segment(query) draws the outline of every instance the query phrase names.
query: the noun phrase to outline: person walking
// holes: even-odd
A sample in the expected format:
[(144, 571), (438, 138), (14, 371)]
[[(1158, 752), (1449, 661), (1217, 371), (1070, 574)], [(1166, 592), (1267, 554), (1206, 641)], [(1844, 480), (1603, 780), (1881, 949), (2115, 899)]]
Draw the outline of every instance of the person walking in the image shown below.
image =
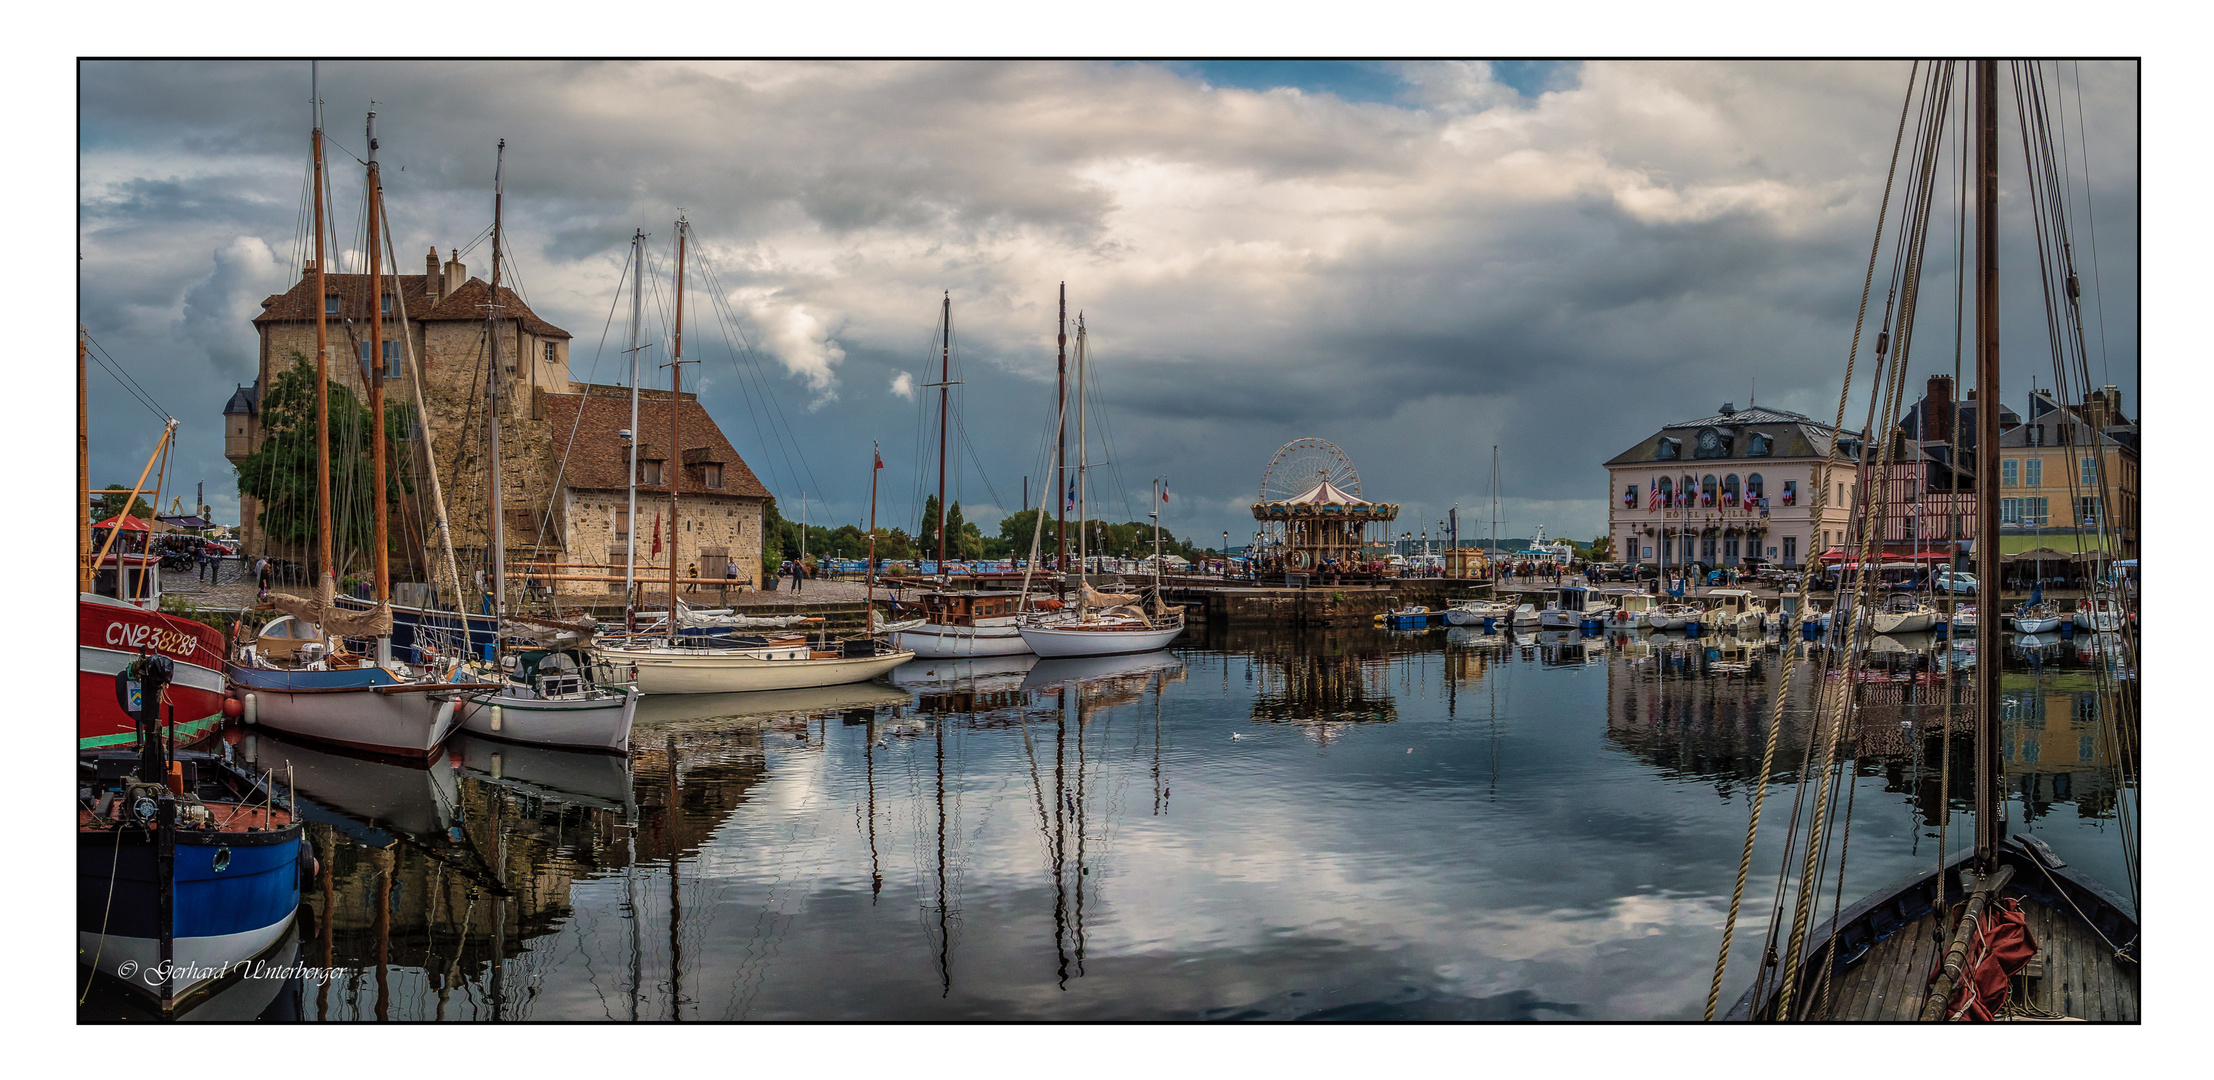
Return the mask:
[(793, 588), (795, 593), (803, 590), (806, 569), (803, 561), (795, 560), (792, 565), (793, 581)]
[(687, 563), (686, 577), (687, 581), (685, 592), (695, 594), (697, 593), (698, 566), (696, 562)]

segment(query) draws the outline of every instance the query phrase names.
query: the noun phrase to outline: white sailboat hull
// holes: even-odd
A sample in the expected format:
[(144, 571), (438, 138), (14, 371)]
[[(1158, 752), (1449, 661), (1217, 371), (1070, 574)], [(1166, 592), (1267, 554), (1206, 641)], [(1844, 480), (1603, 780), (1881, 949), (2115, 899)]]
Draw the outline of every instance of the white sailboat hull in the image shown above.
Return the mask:
[(2076, 628), (2098, 632), (2115, 632), (2121, 629), (2121, 616), (2118, 610), (2109, 607), (2097, 609), (2077, 608), (2072, 617), (2072, 621)]
[(890, 640), (895, 647), (911, 651), (919, 658), (943, 659), (1019, 655), (1032, 652), (1018, 627), (1010, 623), (1002, 625), (956, 626), (926, 623), (921, 626), (891, 634)]
[(1142, 653), (1163, 649), (1183, 631), (1183, 625), (1179, 624), (1165, 628), (1102, 629), (1081, 629), (1073, 627), (1021, 627), (1021, 635), (1032, 651), (1045, 658), (1103, 656)]
[(2023, 634), (2044, 634), (2057, 630), (2063, 620), (2056, 616), (2016, 616), (2011, 620), (2016, 631)]
[(1892, 613), (1878, 612), (1871, 615), (1871, 628), (1876, 634), (1889, 635), (1924, 632), (1930, 630), (1935, 623), (1935, 614), (1927, 609), (1903, 613)]
[(645, 694), (708, 694), (808, 688), (867, 681), (883, 674), (916, 656), (905, 648), (888, 654), (865, 657), (795, 658), (772, 658), (762, 655), (788, 652), (780, 647), (760, 650), (624, 649), (599, 649), (603, 660), (618, 667), (636, 667), (636, 687)]
[(327, 690), (313, 689), (292, 692), (239, 680), (239, 690), (254, 697), (256, 723), (273, 731), (364, 751), (414, 758), (430, 757), (455, 727), (456, 702), (449, 697), (413, 687), (368, 687)]
[(507, 689), (462, 695), (460, 728), (473, 734), (513, 742), (570, 749), (627, 753), (639, 694), (634, 687), (619, 695), (580, 695), (549, 698), (519, 695)]

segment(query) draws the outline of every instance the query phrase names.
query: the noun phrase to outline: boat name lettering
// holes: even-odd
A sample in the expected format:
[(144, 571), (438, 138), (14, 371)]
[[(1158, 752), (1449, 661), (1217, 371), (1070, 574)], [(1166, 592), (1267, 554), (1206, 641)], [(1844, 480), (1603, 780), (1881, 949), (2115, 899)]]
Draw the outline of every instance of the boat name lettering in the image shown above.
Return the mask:
[(192, 657), (197, 651), (197, 640), (189, 634), (144, 624), (127, 624), (119, 621), (110, 623), (105, 635), (106, 644), (134, 648), (149, 647), (157, 651), (184, 657)]

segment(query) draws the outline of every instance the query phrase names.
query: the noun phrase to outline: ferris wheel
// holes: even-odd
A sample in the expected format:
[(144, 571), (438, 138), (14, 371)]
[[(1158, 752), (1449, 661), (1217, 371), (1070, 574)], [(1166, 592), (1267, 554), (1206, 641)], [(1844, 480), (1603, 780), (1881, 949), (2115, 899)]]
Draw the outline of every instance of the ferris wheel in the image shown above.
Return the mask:
[(1262, 478), (1259, 501), (1265, 503), (1287, 500), (1305, 493), (1324, 481), (1352, 496), (1361, 496), (1358, 475), (1348, 455), (1330, 441), (1309, 437), (1296, 440), (1281, 447), (1273, 457)]

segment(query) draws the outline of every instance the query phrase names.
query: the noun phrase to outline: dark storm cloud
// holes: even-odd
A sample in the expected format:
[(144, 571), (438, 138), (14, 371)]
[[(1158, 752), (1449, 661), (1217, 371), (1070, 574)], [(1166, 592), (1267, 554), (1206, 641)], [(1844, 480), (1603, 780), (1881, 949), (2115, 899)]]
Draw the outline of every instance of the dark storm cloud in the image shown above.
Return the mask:
[[(821, 517), (866, 516), (866, 441), (883, 440), (891, 467), (912, 474), (934, 414), (939, 294), (952, 292), (966, 435), (997, 499), (969, 466), (953, 471), (967, 505), (1016, 501), (1026, 473), (1035, 499), (1053, 377), (1054, 287), (1062, 280), (1093, 331), (1097, 432), (1110, 429), (1118, 493), (1172, 477), (1171, 528), (1203, 537), (1251, 532), (1243, 510), (1274, 447), (1304, 434), (1334, 439), (1353, 453), (1369, 491), (1428, 519), (1489, 499), (1489, 445), (1501, 443), (1510, 535), (1536, 523), (1587, 536), (1604, 517), (1602, 461), (1655, 426), (1748, 398), (1829, 416), (1907, 73), (1905, 64), (1575, 64), (1499, 72), (1480, 62), (1285, 69), (1054, 63), (661, 64), (429, 62), (324, 64), (338, 250), (357, 248), (362, 114), (374, 99), (400, 271), (413, 271), (425, 248), (467, 248), (489, 225), (495, 142), (503, 137), (511, 272), (539, 313), (574, 333), (577, 375), (624, 329), (615, 295), (632, 229), (646, 229), (666, 275), (672, 219), (682, 207), (720, 301), (693, 293), (686, 351), (704, 357), (708, 400), (741, 451), (788, 501), (804, 486)], [(308, 80), (304, 64), (102, 63), (82, 66), (82, 318), (184, 421), (182, 468), (226, 480), (214, 416), (252, 352), (253, 291), (280, 289), (301, 258)], [(2109, 353), (2135, 366), (2135, 71), (2131, 65), (2084, 66)], [(94, 381), (96, 483), (137, 463), (98, 437), (120, 399)], [(879, 515), (897, 523), (918, 513), (912, 484), (889, 484)], [(481, 241), (465, 261), (485, 274)]]

